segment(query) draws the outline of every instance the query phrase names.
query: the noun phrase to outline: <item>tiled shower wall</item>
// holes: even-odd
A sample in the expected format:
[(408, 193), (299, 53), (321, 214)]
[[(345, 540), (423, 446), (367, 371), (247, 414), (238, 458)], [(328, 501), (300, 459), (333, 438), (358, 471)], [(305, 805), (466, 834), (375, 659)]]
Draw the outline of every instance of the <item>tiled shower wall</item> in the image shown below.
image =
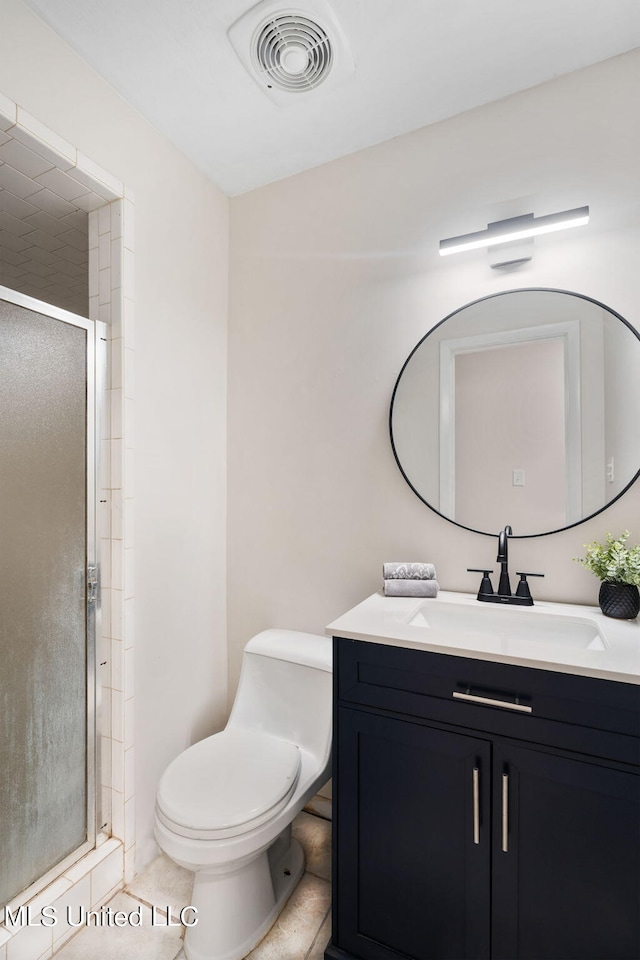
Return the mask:
[(101, 804), (99, 829), (109, 831), (123, 842), (125, 851), (125, 873), (128, 880), (133, 876), (135, 805), (133, 777), (134, 748), (133, 743), (133, 614), (134, 592), (133, 501), (133, 302), (130, 296), (133, 276), (133, 204), (130, 198), (122, 198), (89, 213), (89, 318), (107, 324), (107, 376), (100, 428), (98, 512), (101, 582), (101, 606), (97, 658), (101, 694), (99, 706)]
[[(135, 838), (134, 834), (133, 659), (134, 618), (133, 464), (134, 336), (133, 309), (133, 199), (121, 183), (11, 101), (0, 94), (0, 128), (3, 145), (12, 138), (52, 165), (56, 172), (48, 186), (82, 184), (88, 192), (82, 198), (89, 217), (89, 317), (107, 324), (107, 367), (100, 428), (97, 518), (102, 591), (97, 640), (99, 766), (97, 846), (36, 896), (31, 892), (18, 902), (30, 903), (33, 918), (44, 905), (55, 905), (60, 916), (68, 906), (97, 909), (134, 874)], [(0, 960), (47, 960), (76, 929), (63, 924), (50, 927), (39, 925), (9, 928), (0, 924)]]

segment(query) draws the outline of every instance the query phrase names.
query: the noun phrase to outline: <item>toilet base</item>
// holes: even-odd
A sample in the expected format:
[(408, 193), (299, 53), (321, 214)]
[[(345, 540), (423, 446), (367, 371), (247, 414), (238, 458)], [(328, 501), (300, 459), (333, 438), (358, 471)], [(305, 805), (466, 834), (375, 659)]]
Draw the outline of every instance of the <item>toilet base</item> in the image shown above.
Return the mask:
[(206, 870), (196, 871), (191, 904), (197, 909), (198, 924), (187, 929), (183, 949), (188, 960), (242, 960), (264, 937), (277, 918), (303, 874), (305, 864), (303, 851), (299, 843), (291, 838), (289, 826), (270, 848), (264, 851), (255, 859), (231, 874), (222, 875)]

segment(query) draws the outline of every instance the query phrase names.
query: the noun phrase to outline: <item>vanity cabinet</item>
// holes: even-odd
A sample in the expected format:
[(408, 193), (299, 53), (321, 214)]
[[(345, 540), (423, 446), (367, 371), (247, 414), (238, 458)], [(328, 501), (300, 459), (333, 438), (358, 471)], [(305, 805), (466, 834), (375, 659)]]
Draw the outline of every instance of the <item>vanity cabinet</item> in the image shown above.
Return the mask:
[(328, 960), (600, 960), (638, 960), (640, 953), (640, 688), (635, 685), (354, 640), (335, 639), (334, 860), (333, 937), (325, 955)]

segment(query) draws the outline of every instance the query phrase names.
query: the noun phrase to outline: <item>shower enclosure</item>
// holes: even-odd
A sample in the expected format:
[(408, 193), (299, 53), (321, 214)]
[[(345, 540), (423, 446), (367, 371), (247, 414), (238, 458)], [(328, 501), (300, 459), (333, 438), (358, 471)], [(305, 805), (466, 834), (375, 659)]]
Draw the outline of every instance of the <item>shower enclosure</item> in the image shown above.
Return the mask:
[(105, 344), (94, 322), (0, 287), (0, 905), (13, 901), (28, 888), (43, 886), (95, 845), (96, 826), (95, 751), (96, 730), (95, 641), (97, 606), (95, 495), (96, 378), (100, 381)]

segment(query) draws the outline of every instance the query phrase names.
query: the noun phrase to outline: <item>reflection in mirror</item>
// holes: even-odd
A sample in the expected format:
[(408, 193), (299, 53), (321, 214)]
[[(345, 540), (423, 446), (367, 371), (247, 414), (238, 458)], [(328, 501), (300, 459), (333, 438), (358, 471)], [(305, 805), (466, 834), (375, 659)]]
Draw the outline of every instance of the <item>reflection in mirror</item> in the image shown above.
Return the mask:
[(474, 302), (446, 318), (423, 338), (405, 363), (394, 389), (390, 418), (392, 445), (401, 471), (420, 499), (449, 520), (475, 531), (495, 534), (509, 522), (516, 536), (533, 536), (559, 530), (593, 516), (619, 496), (636, 477), (640, 464), (640, 337), (617, 313), (590, 299), (563, 291), (534, 289), (505, 292)]

